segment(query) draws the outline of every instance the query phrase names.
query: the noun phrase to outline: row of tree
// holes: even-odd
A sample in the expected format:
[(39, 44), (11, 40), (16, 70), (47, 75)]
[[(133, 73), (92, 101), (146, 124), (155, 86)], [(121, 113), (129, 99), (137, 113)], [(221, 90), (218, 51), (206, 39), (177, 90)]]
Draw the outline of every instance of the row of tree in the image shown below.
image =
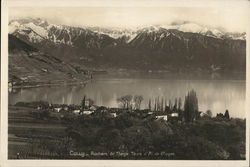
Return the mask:
[[(198, 106), (198, 100), (196, 92), (193, 89), (186, 94), (184, 102), (184, 106), (181, 98), (175, 98), (174, 103), (170, 100), (167, 101), (166, 99), (158, 97), (154, 98), (153, 101), (150, 97), (148, 104), (148, 107), (149, 111), (155, 111), (166, 112), (167, 114), (174, 113), (178, 113), (181, 121), (183, 117), (186, 122), (191, 122), (199, 118), (200, 114)], [(139, 95), (131, 96), (133, 95), (126, 95), (117, 99), (117, 102), (121, 105), (123, 109), (140, 110), (141, 108), (142, 101), (144, 100), (143, 96)], [(82, 109), (85, 109), (94, 104), (93, 100), (88, 98), (88, 100), (85, 95), (84, 97), (81, 106)], [(217, 114), (217, 117), (230, 118), (229, 114), (228, 109), (225, 113), (225, 115), (221, 114)], [(212, 113), (209, 109), (205, 114), (210, 117), (212, 117)]]
[[(148, 109), (151, 111), (159, 111), (176, 110), (180, 110), (182, 106), (182, 99), (180, 98), (178, 99), (176, 98), (174, 103), (174, 105), (170, 99), (167, 103), (167, 100), (163, 98), (156, 97), (153, 101), (150, 97), (148, 104)], [(141, 107), (142, 101), (145, 99), (140, 95), (136, 95), (134, 96), (130, 95), (126, 95), (117, 99), (117, 101), (120, 105), (121, 103), (122, 108), (127, 109), (140, 109)]]
[(180, 98), (175, 98), (174, 105), (170, 99), (167, 103), (167, 100), (163, 98), (159, 99), (161, 98), (158, 97), (153, 100), (149, 99), (148, 108), (151, 111), (176, 111), (181, 109), (182, 105), (182, 99)]
[(130, 95), (127, 95), (123, 96), (117, 99), (117, 102), (121, 104), (124, 109), (140, 109), (142, 101), (143, 101), (143, 97), (140, 95), (136, 95), (134, 96)]
[[(153, 100), (149, 99), (148, 105), (148, 109), (151, 111), (160, 111), (170, 113), (176, 112), (180, 115), (184, 117), (184, 119), (188, 122), (190, 122), (194, 120), (199, 116), (198, 107), (198, 99), (195, 91), (191, 89), (191, 92), (190, 90), (185, 98), (184, 105), (184, 109), (182, 109), (182, 100), (181, 98), (175, 99), (174, 103), (174, 105), (170, 99), (167, 103), (167, 100), (162, 98), (161, 99), (158, 97)], [(141, 95), (136, 95), (134, 96), (130, 95), (126, 95), (117, 99), (117, 102), (121, 104), (123, 109), (140, 109), (143, 98)]]

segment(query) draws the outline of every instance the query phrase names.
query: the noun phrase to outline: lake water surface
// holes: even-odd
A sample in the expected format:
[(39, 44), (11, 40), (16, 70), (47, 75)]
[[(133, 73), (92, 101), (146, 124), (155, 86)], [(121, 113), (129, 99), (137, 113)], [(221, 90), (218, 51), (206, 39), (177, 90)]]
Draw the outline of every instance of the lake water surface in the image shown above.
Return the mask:
[(165, 78), (133, 78), (97, 77), (89, 82), (86, 86), (81, 85), (75, 86), (62, 86), (44, 87), (24, 89), (19, 89), (9, 93), (9, 103), (14, 104), (20, 101), (35, 101), (42, 100), (60, 104), (79, 104), (84, 95), (94, 100), (97, 105), (101, 106), (118, 107), (117, 98), (118, 98), (124, 95), (142, 95), (144, 99), (142, 103), (142, 108), (147, 108), (148, 104), (149, 98), (157, 98), (155, 97), (163, 98), (167, 100), (171, 99), (173, 102), (175, 98), (181, 97), (183, 99), (189, 90), (194, 89), (197, 93), (199, 104), (199, 110), (204, 111), (210, 109), (214, 115), (220, 112), (224, 113), (227, 108), (231, 116), (241, 118), (245, 118), (245, 92), (246, 90), (245, 81), (239, 80), (179, 80), (175, 79), (170, 80)]

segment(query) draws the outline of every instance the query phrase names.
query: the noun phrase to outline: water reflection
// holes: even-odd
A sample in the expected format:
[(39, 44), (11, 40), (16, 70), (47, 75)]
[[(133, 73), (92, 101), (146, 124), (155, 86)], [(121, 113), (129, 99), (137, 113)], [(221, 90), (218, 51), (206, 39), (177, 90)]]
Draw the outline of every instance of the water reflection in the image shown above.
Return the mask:
[(154, 98), (158, 97), (166, 99), (168, 101), (169, 99), (173, 100), (177, 97), (181, 97), (183, 99), (188, 91), (192, 89), (196, 90), (199, 102), (199, 109), (203, 111), (210, 109), (214, 115), (219, 112), (223, 112), (224, 113), (227, 108), (233, 117), (245, 117), (245, 81), (221, 80), (218, 81), (214, 80), (178, 80), (156, 79), (134, 79), (128, 78), (124, 79), (116, 78), (105, 78), (100, 79), (95, 79), (85, 86), (80, 85), (78, 86), (69, 86), (45, 87), (15, 90), (9, 93), (9, 103), (14, 104), (20, 101), (31, 101), (44, 100), (52, 103), (79, 104), (83, 96), (86, 95), (94, 100), (97, 105), (101, 105), (113, 107), (117, 107), (118, 105), (116, 99), (121, 96), (129, 94), (134, 95), (141, 95), (145, 98), (142, 104), (143, 108), (147, 107), (149, 98)]

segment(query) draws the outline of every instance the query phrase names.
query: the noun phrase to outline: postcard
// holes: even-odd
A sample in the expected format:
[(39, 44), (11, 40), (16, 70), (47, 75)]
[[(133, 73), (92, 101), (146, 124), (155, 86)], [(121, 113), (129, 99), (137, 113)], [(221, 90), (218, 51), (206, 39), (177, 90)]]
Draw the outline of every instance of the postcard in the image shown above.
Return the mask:
[(245, 166), (249, 165), (249, 87), (247, 83), (249, 74), (249, 49), (248, 42), (250, 1), (163, 1), (159, 0), (115, 1), (110, 0), (104, 1), (62, 1), (10, 0), (3, 2), (2, 24), (1, 89), (1, 166), (151, 166)]

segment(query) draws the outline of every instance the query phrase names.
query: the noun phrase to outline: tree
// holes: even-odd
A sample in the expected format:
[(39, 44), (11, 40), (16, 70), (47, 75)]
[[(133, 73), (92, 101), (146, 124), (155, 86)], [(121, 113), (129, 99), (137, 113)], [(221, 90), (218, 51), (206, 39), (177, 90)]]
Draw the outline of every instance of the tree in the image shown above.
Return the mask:
[(173, 107), (172, 105), (172, 101), (170, 100), (169, 100), (169, 107), (171, 111)]
[(191, 122), (196, 119), (196, 118), (198, 114), (198, 100), (196, 94), (197, 93), (193, 90), (192, 90), (190, 91), (189, 91), (187, 96), (185, 97), (184, 110), (184, 115), (186, 122)]
[(160, 111), (161, 110), (161, 106), (159, 96), (157, 98), (157, 111)]
[(127, 95), (123, 96), (117, 99), (118, 103), (121, 103), (124, 109), (128, 109), (132, 107), (131, 103), (133, 98), (132, 99), (132, 95)]
[(211, 110), (207, 110), (206, 113), (207, 116), (211, 118), (212, 117), (212, 113)]
[(178, 101), (176, 97), (175, 100), (174, 107), (177, 108), (177, 107), (178, 103), (177, 105)]
[(157, 103), (155, 98), (154, 109), (154, 111), (157, 111)]
[(149, 103), (148, 105), (150, 112), (151, 110), (151, 99), (149, 99)]
[(226, 109), (224, 116), (224, 118), (229, 119), (230, 118), (229, 113), (228, 109), (227, 111)]
[(84, 97), (81, 102), (81, 107), (83, 111), (85, 108), (86, 96), (84, 94)]
[(173, 112), (177, 112), (177, 105), (178, 101), (177, 98), (175, 98), (175, 102), (173, 108)]
[(125, 110), (126, 106), (126, 101), (124, 97), (125, 96), (118, 98), (117, 101), (118, 103), (122, 104), (122, 108), (124, 108)]
[(161, 104), (161, 111), (164, 111), (164, 101), (162, 97)]
[(167, 100), (165, 98), (165, 105), (164, 103), (165, 109), (166, 112), (167, 104)]
[(140, 95), (135, 95), (134, 98), (135, 105), (135, 109), (140, 109), (141, 103), (143, 101), (143, 97)]
[(182, 106), (182, 101), (180, 97), (178, 100), (178, 110), (180, 110)]

